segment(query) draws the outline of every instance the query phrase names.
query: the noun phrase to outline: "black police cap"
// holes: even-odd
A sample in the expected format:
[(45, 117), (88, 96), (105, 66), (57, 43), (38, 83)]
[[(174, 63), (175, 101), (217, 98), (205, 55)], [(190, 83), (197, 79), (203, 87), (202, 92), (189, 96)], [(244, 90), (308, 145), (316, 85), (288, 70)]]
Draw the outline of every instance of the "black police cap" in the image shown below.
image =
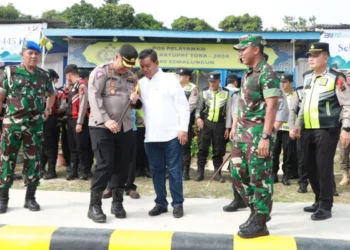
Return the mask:
[(52, 79), (57, 78), (55, 79), (59, 79), (59, 76), (56, 71), (52, 69), (48, 69), (48, 71)]
[(209, 75), (209, 81), (212, 80), (220, 80), (220, 78), (221, 74), (217, 72), (210, 72)]
[(70, 64), (66, 66), (64, 70), (64, 74), (65, 74), (69, 73), (75, 70), (78, 71), (78, 69), (77, 65), (73, 64)]
[(286, 81), (293, 82), (293, 75), (291, 74), (283, 74), (281, 77), (281, 81), (284, 82), (288, 82)]
[(134, 67), (136, 62), (137, 57), (138, 59), (138, 54), (137, 50), (131, 45), (129, 44), (125, 44), (121, 46), (119, 50), (119, 55), (121, 56), (123, 64), (126, 67)]
[(185, 68), (179, 68), (178, 70), (177, 68), (177, 73), (181, 76), (185, 75), (190, 76), (191, 76), (193, 71), (191, 69)]
[(309, 45), (309, 50), (307, 54), (306, 53), (307, 57), (309, 55), (316, 55), (316, 56), (320, 54), (321, 52), (325, 52), (329, 53), (329, 44), (327, 43), (320, 42), (318, 43), (313, 43)]

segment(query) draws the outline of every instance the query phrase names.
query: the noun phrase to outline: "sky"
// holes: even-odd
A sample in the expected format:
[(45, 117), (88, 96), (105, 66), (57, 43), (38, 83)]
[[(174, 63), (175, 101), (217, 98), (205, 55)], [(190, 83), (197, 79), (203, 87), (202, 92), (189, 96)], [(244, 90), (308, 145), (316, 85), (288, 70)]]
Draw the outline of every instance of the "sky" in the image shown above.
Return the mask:
[[(206, 0), (121, 0), (120, 4), (129, 4), (134, 7), (136, 13), (144, 12), (152, 15), (158, 20), (163, 22), (167, 27), (171, 28), (171, 23), (180, 16), (195, 17), (203, 19), (216, 29), (218, 29), (219, 22), (229, 15), (242, 15), (246, 13), (253, 15), (259, 15), (262, 19), (264, 28), (268, 28), (272, 27), (283, 28), (283, 20), (284, 15), (307, 18), (315, 14), (317, 24), (338, 24), (343, 23), (350, 24), (349, 13), (349, 0), (333, 0), (331, 4), (324, 0), (264, 0), (266, 1), (258, 0), (241, 1), (233, 0), (216, 0), (212, 1)], [(42, 12), (53, 9), (61, 11), (75, 3), (79, 3), (81, 0), (61, 0), (55, 1), (45, 0), (0, 0), (0, 5), (6, 5), (10, 2), (23, 13), (36, 16), (40, 16)], [(102, 5), (103, 0), (85, 0), (97, 7)]]

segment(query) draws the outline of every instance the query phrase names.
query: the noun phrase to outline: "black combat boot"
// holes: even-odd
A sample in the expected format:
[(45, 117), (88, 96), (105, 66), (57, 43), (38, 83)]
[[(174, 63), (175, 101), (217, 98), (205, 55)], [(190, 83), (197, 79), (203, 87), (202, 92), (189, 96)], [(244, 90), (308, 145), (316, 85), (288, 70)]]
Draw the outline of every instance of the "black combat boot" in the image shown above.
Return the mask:
[(48, 180), (57, 178), (56, 169), (56, 168), (55, 164), (49, 164), (48, 169), (49, 170), (45, 173), (44, 174), (43, 178), (44, 180)]
[(6, 213), (8, 207), (9, 195), (9, 189), (7, 188), (4, 188), (0, 189), (0, 214)]
[(78, 166), (73, 164), (74, 165), (70, 164), (72, 165), (67, 166), (67, 170), (68, 176), (67, 174), (66, 180), (71, 181), (69, 180), (74, 180), (78, 178)]
[(113, 200), (112, 203), (111, 209), (111, 213), (114, 214), (116, 218), (126, 218), (126, 212), (124, 209), (123, 205), (123, 201), (124, 189), (122, 188), (113, 188), (112, 193)]
[(39, 165), (39, 174), (40, 178), (44, 178), (42, 177), (47, 173), (45, 169), (45, 164), (41, 163)]
[(98, 223), (102, 223), (106, 222), (106, 215), (104, 214), (101, 205), (102, 207), (102, 199), (103, 191), (91, 191), (90, 206), (89, 204), (88, 218), (89, 218), (95, 222)]
[(204, 166), (202, 167), (198, 166), (197, 173), (198, 171), (197, 177), (196, 175), (195, 181), (199, 182), (200, 181), (204, 180)]
[(249, 222), (246, 227), (245, 227), (238, 232), (238, 235), (243, 238), (253, 238), (270, 235), (266, 225), (267, 215), (263, 214), (255, 213), (251, 218)]
[(79, 176), (79, 180), (88, 180), (89, 176), (89, 171), (90, 171), (88, 167), (80, 167)]
[(184, 167), (183, 172), (183, 180), (186, 180), (184, 181), (190, 180), (190, 174), (189, 176), (190, 167)]
[(32, 185), (28, 185), (27, 188), (25, 199), (25, 201), (24, 208), (28, 208), (31, 211), (39, 211), (40, 209), (40, 205), (36, 202), (35, 195), (37, 187), (38, 186)]
[[(251, 212), (249, 216), (247, 221), (241, 225), (239, 226), (240, 230), (244, 230), (245, 227), (247, 227), (253, 217), (256, 212), (253, 204), (249, 204), (249, 209), (250, 207)], [(269, 215), (266, 216), (266, 221), (265, 221), (266, 223), (270, 221), (271, 220), (271, 216)]]
[(238, 192), (234, 191), (234, 200), (228, 205), (223, 207), (223, 210), (226, 212), (234, 212), (238, 210), (239, 209), (243, 209), (248, 207), (244, 202), (242, 198), (241, 197)]
[[(221, 182), (219, 183), (224, 183), (225, 181), (226, 180), (222, 177), (221, 173), (221, 169), (216, 175), (214, 179), (216, 181)], [(218, 168), (217, 167), (213, 168), (215, 169), (215, 174), (217, 172)]]

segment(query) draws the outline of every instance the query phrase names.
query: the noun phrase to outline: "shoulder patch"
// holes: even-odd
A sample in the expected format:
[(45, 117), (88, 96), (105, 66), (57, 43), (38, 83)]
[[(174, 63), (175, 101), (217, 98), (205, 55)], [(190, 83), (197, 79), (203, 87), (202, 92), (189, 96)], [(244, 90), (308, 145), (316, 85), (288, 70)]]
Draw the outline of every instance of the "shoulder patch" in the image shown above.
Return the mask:
[(84, 95), (85, 91), (85, 89), (82, 85), (81, 87), (80, 85), (79, 90), (80, 95)]
[(98, 79), (104, 76), (106, 74), (101, 70), (100, 69), (96, 71), (96, 79)]
[(336, 80), (336, 85), (338, 89), (342, 92), (346, 90), (345, 81), (346, 80), (342, 77), (338, 77), (337, 82)]
[(193, 95), (196, 96), (198, 95), (198, 88), (195, 87), (193, 90)]

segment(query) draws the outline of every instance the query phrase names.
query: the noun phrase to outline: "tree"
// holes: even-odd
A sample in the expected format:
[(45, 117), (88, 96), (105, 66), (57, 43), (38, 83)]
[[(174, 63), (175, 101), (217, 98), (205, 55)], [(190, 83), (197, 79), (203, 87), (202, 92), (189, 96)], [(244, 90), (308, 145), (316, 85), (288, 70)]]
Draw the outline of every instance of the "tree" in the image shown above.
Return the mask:
[(119, 2), (119, 0), (105, 0), (103, 1), (107, 4), (116, 4), (116, 6)]
[(165, 29), (164, 25), (163, 27), (163, 22), (157, 21), (159, 20), (154, 19), (153, 15), (144, 13), (140, 13), (135, 16), (134, 24), (134, 28), (139, 29), (159, 30)]
[(134, 26), (134, 10), (132, 6), (128, 4), (117, 5), (115, 4), (105, 4), (98, 9), (98, 18), (96, 21), (96, 28), (106, 28), (104, 29), (113, 28), (133, 28)]
[(181, 17), (173, 21), (172, 25), (171, 25), (173, 30), (182, 30), (201, 31), (214, 31), (215, 29), (202, 19), (196, 18), (190, 18), (182, 16)]
[(0, 19), (11, 19), (11, 20), (15, 19), (19, 19), (21, 15), (20, 11), (15, 8), (13, 4), (9, 3), (7, 6), (3, 5), (0, 5)]
[(262, 21), (260, 17), (258, 16), (251, 16), (247, 13), (242, 16), (236, 16), (232, 15), (228, 16), (222, 21), (219, 24), (219, 28), (223, 30), (224, 31), (261, 31), (262, 29)]
[(48, 20), (60, 20), (64, 21), (64, 18), (63, 13), (59, 12), (55, 10), (48, 10), (50, 11), (46, 11), (42, 13), (41, 18), (41, 19)]
[(314, 30), (316, 26), (316, 17), (314, 16), (312, 16), (307, 19), (300, 17), (296, 18), (292, 16), (284, 16), (283, 20), (284, 24), (283, 30), (286, 31), (305, 31)]
[(75, 4), (68, 8), (63, 12), (63, 16), (67, 21), (68, 25), (73, 28), (83, 28), (87, 29), (91, 28), (95, 28), (98, 17), (98, 12), (96, 8), (91, 4), (87, 3), (83, 0), (81, 0), (80, 4)]

